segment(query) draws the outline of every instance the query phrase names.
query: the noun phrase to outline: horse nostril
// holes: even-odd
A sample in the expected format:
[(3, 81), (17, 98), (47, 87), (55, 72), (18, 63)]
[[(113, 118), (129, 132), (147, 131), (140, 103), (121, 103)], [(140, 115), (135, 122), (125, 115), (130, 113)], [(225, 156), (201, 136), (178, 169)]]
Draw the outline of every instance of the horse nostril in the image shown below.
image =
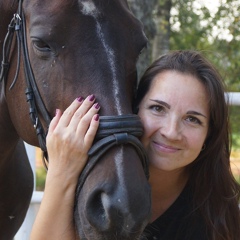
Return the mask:
[(110, 223), (109, 213), (110, 203), (108, 195), (104, 192), (100, 190), (97, 191), (92, 193), (91, 197), (90, 197), (88, 202), (86, 206), (86, 210), (87, 218), (90, 224), (96, 228), (100, 230), (105, 231), (108, 229), (109, 229)]

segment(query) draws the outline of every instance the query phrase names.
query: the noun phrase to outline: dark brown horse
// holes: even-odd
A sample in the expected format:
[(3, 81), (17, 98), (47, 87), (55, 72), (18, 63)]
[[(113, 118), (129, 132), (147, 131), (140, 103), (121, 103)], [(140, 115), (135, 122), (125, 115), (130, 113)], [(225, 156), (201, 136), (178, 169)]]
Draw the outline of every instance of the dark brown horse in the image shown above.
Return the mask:
[(45, 151), (45, 137), (49, 122), (57, 107), (63, 110), (78, 96), (87, 96), (93, 93), (102, 107), (100, 114), (107, 117), (102, 117), (98, 138), (90, 152), (89, 163), (79, 179), (79, 186), (76, 192), (75, 222), (81, 240), (86, 239), (137, 239), (147, 223), (150, 212), (150, 191), (146, 176), (146, 159), (140, 143), (137, 138), (142, 131), (139, 119), (132, 112), (132, 102), (136, 81), (136, 62), (139, 54), (146, 44), (146, 39), (139, 21), (132, 15), (125, 0), (26, 0), (22, 1), (12, 0), (0, 0), (0, 58), (2, 62), (1, 71), (0, 96), (0, 240), (11, 240), (23, 221), (31, 198), (33, 187), (33, 177), (22, 140), (32, 145), (39, 146)]

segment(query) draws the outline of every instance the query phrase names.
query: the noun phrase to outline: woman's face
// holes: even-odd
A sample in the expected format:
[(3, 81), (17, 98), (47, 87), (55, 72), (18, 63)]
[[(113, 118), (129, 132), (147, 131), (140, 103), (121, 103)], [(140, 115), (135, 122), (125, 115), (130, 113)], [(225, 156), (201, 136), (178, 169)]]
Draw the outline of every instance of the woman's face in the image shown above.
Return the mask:
[(203, 84), (198, 79), (191, 75), (173, 71), (166, 71), (157, 75), (153, 80), (149, 90), (139, 105), (139, 110), (138, 114), (143, 122), (144, 130), (144, 134), (141, 139), (149, 157), (150, 162), (150, 166), (165, 171), (180, 170), (195, 160), (199, 154), (202, 148), (208, 132), (209, 117), (208, 96)]

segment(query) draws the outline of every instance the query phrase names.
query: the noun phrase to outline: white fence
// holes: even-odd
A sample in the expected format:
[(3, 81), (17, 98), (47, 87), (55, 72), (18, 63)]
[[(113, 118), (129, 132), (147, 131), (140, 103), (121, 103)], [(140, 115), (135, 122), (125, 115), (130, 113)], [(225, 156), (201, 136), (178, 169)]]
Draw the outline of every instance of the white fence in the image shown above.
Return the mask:
[[(43, 196), (43, 192), (35, 191), (35, 188), (34, 190), (30, 206), (26, 216), (25, 220), (22, 225), (15, 237), (14, 240), (29, 240), (30, 232), (31, 234), (31, 229), (41, 202), (41, 200)], [(34, 147), (27, 144), (25, 144), (29, 158), (34, 174), (34, 182), (35, 180), (35, 149)], [(236, 93), (237, 92), (230, 92), (229, 95), (230, 105), (240, 105), (240, 92)]]
[(239, 106), (240, 104), (240, 92), (231, 92), (229, 93), (228, 94), (229, 100), (229, 104), (231, 105), (235, 105)]
[(33, 224), (43, 196), (43, 192), (37, 191), (35, 191), (36, 179), (36, 172), (35, 174), (36, 164), (35, 159), (36, 155), (36, 151), (35, 147), (32, 146), (25, 143), (25, 145), (29, 159), (34, 175), (34, 191), (32, 196), (31, 203), (28, 210), (26, 217), (21, 227), (16, 235), (15, 234), (14, 240), (29, 240), (30, 235)]

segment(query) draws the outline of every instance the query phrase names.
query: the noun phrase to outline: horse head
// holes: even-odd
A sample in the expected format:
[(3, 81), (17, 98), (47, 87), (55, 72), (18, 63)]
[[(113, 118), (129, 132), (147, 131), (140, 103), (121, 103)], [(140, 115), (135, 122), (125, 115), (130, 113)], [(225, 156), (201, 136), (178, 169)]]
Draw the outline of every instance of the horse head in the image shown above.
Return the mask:
[[(7, 59), (11, 60), (9, 68), (3, 73), (4, 97), (13, 127), (20, 138), (32, 145), (41, 146), (36, 135), (44, 136), (51, 118), (54, 114), (56, 108), (65, 109), (76, 97), (81, 96), (85, 97), (93, 93), (101, 106), (100, 128), (94, 144), (89, 154), (89, 162), (80, 177), (76, 195), (75, 220), (80, 239), (133, 239), (139, 236), (148, 222), (150, 211), (150, 191), (146, 176), (147, 172), (146, 156), (138, 139), (142, 132), (141, 123), (137, 116), (132, 114), (132, 102), (137, 82), (136, 62), (140, 53), (145, 46), (147, 41), (140, 22), (132, 15), (126, 0), (66, 0), (62, 1), (34, 0), (19, 1), (18, 10), (13, 19), (14, 28), (16, 32), (17, 38), (13, 38)], [(9, 0), (2, 5), (11, 5)]]

